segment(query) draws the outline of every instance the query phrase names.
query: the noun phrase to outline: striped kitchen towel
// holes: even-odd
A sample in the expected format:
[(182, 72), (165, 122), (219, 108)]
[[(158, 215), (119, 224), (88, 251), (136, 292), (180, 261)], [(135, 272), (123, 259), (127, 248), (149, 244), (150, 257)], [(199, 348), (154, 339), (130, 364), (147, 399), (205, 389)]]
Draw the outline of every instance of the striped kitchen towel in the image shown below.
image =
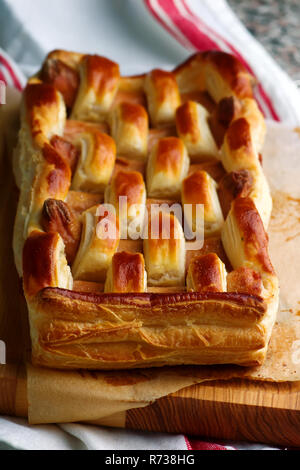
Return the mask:
[(6, 86), (13, 87), (21, 91), (26, 83), (26, 79), (24, 75), (19, 68), (9, 57), (1, 48), (0, 50), (0, 81), (6, 85)]

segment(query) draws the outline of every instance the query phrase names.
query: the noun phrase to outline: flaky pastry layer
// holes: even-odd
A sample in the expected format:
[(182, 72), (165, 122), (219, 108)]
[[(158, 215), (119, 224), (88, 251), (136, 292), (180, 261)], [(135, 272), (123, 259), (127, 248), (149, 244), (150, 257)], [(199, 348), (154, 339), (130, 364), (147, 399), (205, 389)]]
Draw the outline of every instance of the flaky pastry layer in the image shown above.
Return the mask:
[(87, 294), (49, 288), (40, 292), (29, 305), (30, 312), (33, 353), (33, 359), (36, 364), (66, 369), (80, 367), (94, 369), (121, 369), (182, 364), (200, 364), (230, 363), (250, 366), (260, 364), (263, 360), (268, 329), (258, 324), (266, 312), (266, 305), (261, 298), (247, 295), (222, 293), (210, 294), (189, 293), (172, 295), (168, 294)]

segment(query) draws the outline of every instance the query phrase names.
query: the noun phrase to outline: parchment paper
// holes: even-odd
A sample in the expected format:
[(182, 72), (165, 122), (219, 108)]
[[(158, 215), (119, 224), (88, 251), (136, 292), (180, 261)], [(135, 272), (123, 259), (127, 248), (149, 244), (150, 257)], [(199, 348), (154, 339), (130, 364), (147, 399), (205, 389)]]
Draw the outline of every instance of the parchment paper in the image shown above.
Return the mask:
[[(274, 202), (274, 208), (269, 231), (271, 258), (280, 279), (281, 295), (279, 314), (272, 336), (266, 361), (263, 366), (249, 369), (229, 366), (195, 367), (181, 367), (141, 370), (137, 371), (95, 372), (74, 371), (70, 372), (42, 369), (27, 365), (27, 385), (29, 409), (29, 420), (31, 424), (88, 421), (98, 422), (112, 415), (117, 415), (127, 410), (146, 406), (162, 397), (201, 382), (239, 377), (276, 382), (291, 381), (300, 381), (300, 281), (299, 276), (300, 268), (300, 135), (295, 130), (270, 122), (268, 126), (268, 133), (263, 154), (265, 171), (271, 186)], [(10, 100), (10, 105), (2, 108), (0, 114), (0, 158), (4, 129), (10, 151), (14, 141), (18, 110), (18, 96), (14, 95)]]

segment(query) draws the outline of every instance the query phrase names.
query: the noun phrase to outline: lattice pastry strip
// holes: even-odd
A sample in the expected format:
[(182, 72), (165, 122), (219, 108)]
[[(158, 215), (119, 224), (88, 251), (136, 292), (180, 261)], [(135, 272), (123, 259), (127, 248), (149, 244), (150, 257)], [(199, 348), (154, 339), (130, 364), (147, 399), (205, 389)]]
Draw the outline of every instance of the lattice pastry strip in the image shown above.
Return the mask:
[(120, 76), (119, 66), (115, 63), (105, 58), (97, 56), (90, 56), (86, 55), (82, 60), (79, 67), (80, 71), (80, 84), (77, 97), (72, 112), (72, 118), (77, 120), (98, 121), (104, 120), (111, 107), (119, 86)]
[(181, 98), (176, 78), (173, 73), (160, 70), (155, 70), (148, 74), (145, 80), (145, 90), (148, 102), (149, 112), (151, 119), (151, 123), (153, 127), (158, 127), (166, 125), (174, 124), (176, 112), (181, 103)]
[(147, 188), (149, 197), (154, 198), (168, 199), (168, 198), (180, 200), (181, 191), (183, 180), (187, 177), (190, 165), (190, 162), (187, 151), (183, 142), (179, 138), (173, 137), (167, 137), (169, 138), (160, 139), (149, 155), (147, 169)]
[(109, 136), (95, 129), (91, 128), (85, 132), (79, 133), (73, 141), (74, 145), (78, 145), (80, 149), (80, 157), (73, 177), (71, 189), (77, 191), (104, 193), (105, 189), (109, 183), (115, 166), (116, 158), (116, 148), (115, 141)]
[(112, 180), (110, 186), (107, 187), (105, 198), (105, 202), (114, 206), (119, 220), (121, 236), (123, 238), (129, 237), (134, 240), (135, 234), (141, 235), (143, 230), (146, 206), (146, 189), (144, 180), (140, 172), (132, 171), (119, 171)]
[(107, 275), (105, 287), (105, 292), (110, 293), (119, 293), (124, 294), (133, 292), (138, 293), (143, 293), (147, 291), (147, 273), (145, 269), (145, 263), (143, 255), (140, 253), (135, 253), (121, 252), (115, 254), (110, 265)]
[(189, 266), (187, 280), (187, 287), (188, 291), (205, 293), (210, 292), (227, 292), (227, 274), (225, 265), (215, 253), (211, 253), (206, 255), (195, 257), (192, 261)]
[(176, 216), (162, 211), (158, 215), (155, 219), (155, 221), (149, 218), (148, 231), (148, 236), (144, 241), (144, 252), (146, 265), (146, 269), (148, 274), (148, 284), (151, 286), (160, 286), (164, 287), (169, 286), (180, 286), (185, 284), (185, 239), (182, 227)]
[(218, 154), (217, 146), (209, 126), (209, 112), (200, 104), (192, 101), (188, 101), (176, 110), (176, 125), (178, 134), (185, 144), (189, 154), (193, 162), (196, 162), (210, 158), (215, 158)]
[[(204, 205), (204, 232), (205, 236), (213, 236), (219, 233), (224, 223), (224, 219), (217, 192), (217, 184), (207, 172), (198, 170), (193, 173), (183, 181), (182, 190), (182, 202), (184, 210), (190, 207), (190, 211), (186, 210), (184, 214), (187, 223), (191, 232), (197, 234), (199, 229), (197, 226), (197, 205)], [(200, 228), (202, 231), (202, 226)]]
[(81, 241), (77, 255), (72, 266), (72, 271), (74, 279), (104, 282), (106, 278), (107, 271), (111, 263), (112, 259), (118, 248), (120, 240), (119, 223), (119, 219), (111, 211), (107, 211), (105, 206), (98, 206), (86, 211), (83, 215), (83, 224)]
[(109, 118), (112, 137), (116, 141), (118, 154), (125, 157), (145, 161), (147, 157), (149, 126), (149, 120), (148, 115), (144, 107), (138, 104), (132, 103), (124, 102), (116, 106), (111, 113)]

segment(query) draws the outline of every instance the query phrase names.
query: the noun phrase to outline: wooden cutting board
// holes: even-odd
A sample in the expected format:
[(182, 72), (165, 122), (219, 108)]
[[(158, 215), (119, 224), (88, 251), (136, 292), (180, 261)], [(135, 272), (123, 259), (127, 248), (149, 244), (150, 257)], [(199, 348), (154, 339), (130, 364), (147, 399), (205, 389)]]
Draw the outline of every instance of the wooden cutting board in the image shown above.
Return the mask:
[[(251, 382), (243, 380), (233, 380), (225, 382), (213, 382), (188, 388), (163, 398), (146, 408), (132, 410), (106, 418), (96, 424), (107, 426), (158, 432), (181, 433), (209, 438), (225, 439), (241, 441), (264, 443), (292, 447), (300, 447), (300, 383), (278, 384)], [(26, 377), (24, 367), (13, 365), (0, 366), (0, 414), (14, 416), (27, 417)]]
[[(132, 429), (176, 433), (182, 433), (210, 438), (241, 440), (288, 446), (300, 446), (300, 382), (287, 384), (273, 384), (235, 380), (233, 381), (208, 383), (191, 387), (161, 399), (147, 408), (133, 410), (107, 418), (98, 424), (121, 427)], [(2, 163), (0, 185), (1, 208), (0, 219), (0, 339), (6, 343), (7, 365), (0, 367), (0, 414), (27, 417), (27, 407), (26, 377), (22, 364), (29, 350), (27, 312), (21, 285), (14, 267), (12, 248), (12, 231), (16, 208), (17, 192), (9, 166)]]

